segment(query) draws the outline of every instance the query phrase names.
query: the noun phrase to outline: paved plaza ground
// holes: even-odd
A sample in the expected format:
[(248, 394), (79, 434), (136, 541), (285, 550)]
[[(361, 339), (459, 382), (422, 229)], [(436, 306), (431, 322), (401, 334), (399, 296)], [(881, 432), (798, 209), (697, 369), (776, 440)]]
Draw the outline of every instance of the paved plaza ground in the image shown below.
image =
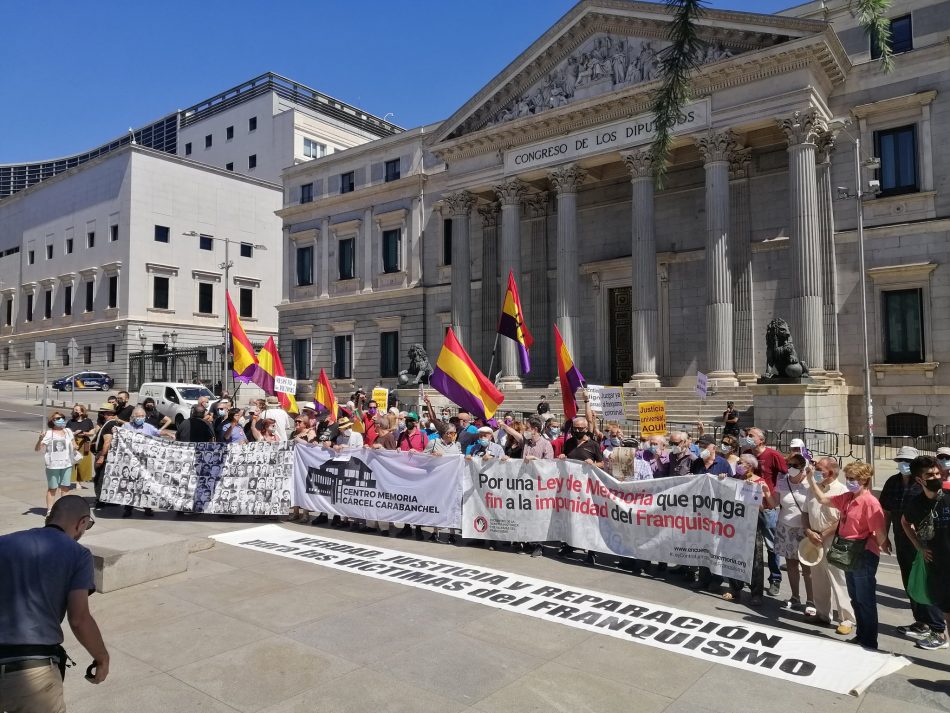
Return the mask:
[[(220, 544), (190, 556), (188, 572), (91, 598), (112, 657), (110, 679), (98, 687), (85, 682), (79, 669), (67, 672), (67, 701), (70, 712), (234, 711), (280, 713), (323, 711), (487, 712), (579, 711), (768, 711), (772, 713), (815, 711), (950, 711), (950, 651), (924, 652), (896, 635), (894, 627), (911, 621), (894, 557), (883, 557), (879, 580), (882, 649), (907, 656), (913, 664), (874, 683), (862, 697), (837, 695), (681, 655), (447, 597), (440, 594), (240, 548)], [(475, 546), (460, 547), (288, 524), (293, 530), (507, 571), (749, 623), (771, 625), (841, 639), (779, 609), (788, 589), (757, 611), (688, 589), (673, 575), (666, 581), (549, 557), (536, 559)], [(40, 409), (19, 390), (0, 390), (0, 424), (5, 428), (5, 466), (0, 476), (0, 533), (42, 525), (44, 487), (41, 455), (31, 452), (40, 423)], [(151, 518), (120, 519), (120, 507), (98, 511), (95, 532), (132, 526), (202, 541), (213, 534), (262, 524), (250, 518), (178, 518), (163, 512)], [(65, 647), (84, 669), (90, 658), (67, 631)]]

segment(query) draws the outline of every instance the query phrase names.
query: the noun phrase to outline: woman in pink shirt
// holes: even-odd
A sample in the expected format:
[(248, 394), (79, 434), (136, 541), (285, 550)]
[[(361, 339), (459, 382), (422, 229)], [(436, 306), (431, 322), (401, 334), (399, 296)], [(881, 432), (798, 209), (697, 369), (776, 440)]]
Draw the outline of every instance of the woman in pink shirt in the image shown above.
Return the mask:
[(809, 465), (806, 471), (809, 485), (816, 500), (825, 505), (830, 505), (839, 510), (838, 536), (848, 540), (864, 540), (865, 548), (854, 570), (845, 572), (847, 588), (855, 615), (857, 627), (856, 637), (849, 641), (870, 649), (877, 649), (878, 625), (876, 594), (876, 574), (879, 562), (880, 552), (890, 553), (884, 513), (878, 501), (870, 490), (873, 478), (873, 468), (867, 463), (853, 462), (845, 466), (844, 471), (848, 492), (840, 495), (828, 495), (815, 483), (813, 467)]

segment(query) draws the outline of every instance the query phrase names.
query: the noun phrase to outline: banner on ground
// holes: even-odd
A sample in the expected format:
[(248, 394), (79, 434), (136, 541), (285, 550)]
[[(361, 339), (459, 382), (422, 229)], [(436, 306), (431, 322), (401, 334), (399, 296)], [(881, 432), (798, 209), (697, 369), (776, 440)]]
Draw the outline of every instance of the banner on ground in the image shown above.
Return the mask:
[(366, 520), (452, 528), (460, 528), (462, 487), (465, 462), (462, 456), (432, 456), (374, 449), (349, 449), (339, 452), (321, 447), (301, 447), (296, 448), (294, 504), (313, 511)]
[(242, 515), (282, 515), (288, 513), (291, 505), (293, 456), (294, 444), (286, 442), (258, 442), (239, 445), (174, 442), (121, 428), (114, 431), (102, 483), (101, 501), (110, 503), (185, 512)]
[(274, 524), (211, 536), (218, 542), (293, 559), (303, 566), (309, 564), (404, 585), (666, 651), (841, 694), (859, 695), (877, 678), (895, 672), (910, 663), (906, 658), (864, 649), (822, 637), (667, 606), (535, 578), (460, 561), (446, 560), (355, 542), (302, 533)]
[(709, 567), (715, 574), (750, 582), (758, 505), (742, 488), (743, 482), (733, 479), (720, 480), (713, 475), (687, 476), (621, 482), (594, 466), (573, 461), (538, 460), (482, 461), (476, 458), (467, 464), (463, 505), (463, 538), (528, 542), (562, 541), (576, 548), (672, 564)]

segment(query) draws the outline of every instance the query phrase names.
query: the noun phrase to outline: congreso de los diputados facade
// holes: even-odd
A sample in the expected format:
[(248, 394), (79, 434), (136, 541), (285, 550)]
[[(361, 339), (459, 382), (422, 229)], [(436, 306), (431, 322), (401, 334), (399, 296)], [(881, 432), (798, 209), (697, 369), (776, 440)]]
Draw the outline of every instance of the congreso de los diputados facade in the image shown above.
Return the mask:
[[(950, 114), (950, 1), (894, 0), (890, 10), (895, 69), (884, 72), (877, 42), (864, 31), (845, 0), (810, 2), (773, 15), (707, 9), (701, 23), (702, 52), (663, 181), (657, 181), (649, 147), (654, 136), (651, 107), (671, 18), (666, 5), (624, 0), (582, 0), (525, 50), (447, 119), (289, 167), (283, 174), (284, 275), (279, 317), (281, 352), (305, 394), (322, 367), (343, 395), (357, 385), (394, 387), (410, 346), (421, 343), (434, 363), (449, 325), (481, 368), (488, 371), (508, 271), (517, 281), (527, 324), (535, 336), (530, 374), (520, 374), (513, 345), (502, 339), (493, 370), (508, 393), (556, 382), (552, 325), (558, 328), (588, 383), (624, 385), (632, 392), (661, 398), (664, 390), (691, 387), (700, 371), (721, 394), (765, 398), (757, 379), (766, 369), (766, 332), (773, 319), (783, 318), (812, 379), (782, 392), (810, 427), (861, 434), (865, 418), (862, 284), (867, 307), (868, 357), (876, 433), (925, 434), (950, 421)], [(859, 235), (863, 236), (864, 275), (859, 268)], [(463, 63), (466, 58), (446, 56), (438, 61)]]

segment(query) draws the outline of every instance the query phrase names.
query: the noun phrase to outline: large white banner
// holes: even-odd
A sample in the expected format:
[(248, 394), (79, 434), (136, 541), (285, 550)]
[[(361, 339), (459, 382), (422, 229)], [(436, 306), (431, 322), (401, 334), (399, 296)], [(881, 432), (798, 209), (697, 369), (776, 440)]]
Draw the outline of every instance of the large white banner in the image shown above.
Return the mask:
[(293, 444), (259, 442), (240, 445), (174, 442), (121, 428), (114, 432), (103, 477), (101, 500), (109, 503), (199, 513), (243, 515), (286, 515), (291, 505)]
[(490, 461), (470, 460), (466, 473), (463, 506), (463, 538), (529, 542), (556, 541), (587, 550), (674, 564), (709, 567), (714, 573), (748, 582), (751, 578), (751, 566), (761, 489), (734, 479), (721, 480), (709, 475), (671, 477), (652, 480), (620, 481), (594, 466), (567, 460)]
[(275, 524), (211, 536), (216, 541), (315, 565), (400, 584), (515, 613), (742, 670), (839, 693), (858, 695), (879, 677), (891, 674), (910, 663), (906, 658), (875, 652), (824, 637), (758, 625), (754, 620), (738, 621), (539, 579), (460, 561), (453, 561), (295, 531)]
[(465, 468), (462, 456), (433, 456), (375, 449), (349, 449), (339, 452), (318, 446), (310, 447), (301, 445), (296, 450), (294, 504), (314, 511), (366, 520), (454, 528), (460, 528), (462, 484)]

